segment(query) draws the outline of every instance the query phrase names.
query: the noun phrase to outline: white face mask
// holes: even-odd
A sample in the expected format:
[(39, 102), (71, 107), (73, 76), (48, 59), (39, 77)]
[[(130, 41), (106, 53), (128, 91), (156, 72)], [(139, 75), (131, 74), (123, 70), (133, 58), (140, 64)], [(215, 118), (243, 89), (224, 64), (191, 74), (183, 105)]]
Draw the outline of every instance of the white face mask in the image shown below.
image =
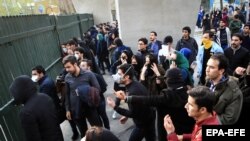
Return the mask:
[(117, 73), (114, 75), (112, 75), (114, 81), (119, 84), (121, 83), (122, 77)]
[(74, 55), (78, 61), (79, 58), (79, 55), (77, 54)]
[(62, 48), (63, 52), (66, 53), (67, 53), (67, 48)]
[(31, 79), (32, 79), (33, 82), (38, 82), (38, 75), (32, 75)]

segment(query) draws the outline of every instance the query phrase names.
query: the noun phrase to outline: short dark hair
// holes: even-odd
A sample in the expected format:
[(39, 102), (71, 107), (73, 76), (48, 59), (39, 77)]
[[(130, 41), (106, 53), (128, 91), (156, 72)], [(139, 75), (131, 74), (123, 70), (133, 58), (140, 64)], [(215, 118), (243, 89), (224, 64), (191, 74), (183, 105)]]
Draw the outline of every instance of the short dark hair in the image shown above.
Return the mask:
[(250, 24), (248, 23), (244, 25), (245, 28), (247, 25), (250, 29)]
[(202, 107), (205, 107), (210, 114), (211, 112), (212, 114), (213, 110), (216, 100), (215, 94), (207, 87), (205, 86), (198, 86), (196, 87), (195, 87), (188, 91), (189, 96), (190, 96), (195, 99), (195, 103), (197, 104), (199, 109)]
[(72, 45), (78, 46), (76, 45), (78, 45), (77, 42), (76, 42), (72, 39), (68, 41), (67, 44)]
[(68, 55), (64, 57), (62, 63), (63, 61), (63, 65), (64, 65), (69, 62), (74, 65), (75, 63), (79, 63), (78, 62), (75, 56), (73, 55)]
[(243, 38), (242, 35), (239, 33), (235, 33), (231, 36), (233, 37), (234, 36), (238, 37), (242, 42)]
[(185, 26), (185, 28), (184, 26), (182, 30), (187, 30), (190, 35), (191, 33), (191, 28), (189, 26)]
[(203, 36), (205, 34), (209, 34), (209, 38), (213, 38), (214, 37), (214, 33), (209, 30), (205, 30), (207, 31), (204, 31)]
[(85, 54), (85, 52), (83, 48), (82, 47), (78, 47), (73, 51), (77, 51), (81, 53), (81, 54)]
[(32, 67), (32, 71), (35, 70), (38, 72), (36, 73), (42, 74), (40, 73), (46, 74), (46, 72), (44, 68), (42, 67), (44, 66), (39, 65), (35, 66), (33, 69)]
[(213, 54), (210, 58), (211, 59), (218, 60), (219, 61), (219, 65), (218, 66), (219, 70), (222, 69), (226, 70), (225, 71), (224, 73), (226, 73), (228, 69), (228, 60), (224, 54), (222, 53), (217, 53)]
[(138, 42), (141, 41), (145, 44), (147, 45), (148, 44), (148, 40), (144, 37), (142, 39), (141, 37), (138, 41)]
[(149, 32), (152, 33), (156, 36), (157, 36), (157, 33), (154, 31)]
[(163, 41), (163, 44), (166, 45), (169, 43), (173, 43), (173, 39), (172, 36), (169, 35), (165, 37)]
[(134, 70), (133, 65), (129, 64), (123, 64), (119, 66), (118, 69), (122, 69), (120, 70), (126, 75), (128, 75), (130, 80), (133, 80), (134, 74)]
[(119, 38), (115, 38), (114, 40), (114, 44), (119, 47), (119, 46), (123, 46), (123, 43), (121, 39)]
[(239, 15), (237, 14), (235, 14), (234, 17), (235, 19), (239, 19)]
[(87, 64), (90, 68), (92, 70), (93, 65), (92, 61), (87, 59), (84, 59), (80, 62), (86, 62)]

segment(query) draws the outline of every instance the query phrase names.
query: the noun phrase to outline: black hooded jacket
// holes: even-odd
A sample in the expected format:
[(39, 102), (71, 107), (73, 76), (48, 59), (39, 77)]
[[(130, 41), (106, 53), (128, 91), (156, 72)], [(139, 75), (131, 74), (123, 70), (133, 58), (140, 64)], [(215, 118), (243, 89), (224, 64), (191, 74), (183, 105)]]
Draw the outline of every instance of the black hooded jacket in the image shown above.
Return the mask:
[(16, 78), (15, 79), (10, 86), (10, 90), (11, 94), (14, 98), (14, 102), (17, 104), (24, 104), (24, 105), (20, 112), (21, 123), (25, 133), (27, 141), (63, 141), (63, 138), (59, 123), (57, 117), (55, 106), (52, 99), (48, 96), (44, 94), (37, 93), (37, 91), (35, 83), (31, 80), (29, 76), (23, 75)]

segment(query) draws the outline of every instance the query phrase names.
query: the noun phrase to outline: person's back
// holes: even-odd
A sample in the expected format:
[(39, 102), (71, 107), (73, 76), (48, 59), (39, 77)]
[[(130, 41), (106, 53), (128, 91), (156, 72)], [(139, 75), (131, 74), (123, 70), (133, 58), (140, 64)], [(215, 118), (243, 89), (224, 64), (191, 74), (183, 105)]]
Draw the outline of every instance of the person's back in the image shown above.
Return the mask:
[(10, 91), (13, 97), (16, 104), (24, 104), (24, 106), (21, 110), (20, 115), (22, 126), (24, 130), (26, 136), (26, 140), (29, 141), (63, 141), (63, 138), (58, 119), (56, 110), (53, 102), (51, 98), (48, 96), (44, 94), (39, 93), (35, 92), (37, 91), (35, 84), (28, 76), (24, 75), (17, 77), (11, 85), (10, 87)]
[[(23, 128), (26, 128), (32, 137), (27, 139), (29, 139), (33, 141), (37, 139), (33, 137), (38, 137), (38, 135), (32, 135), (30, 131), (32, 130), (40, 132), (40, 136), (42, 141), (59, 141), (63, 140), (61, 137), (62, 133), (59, 124), (58, 119), (54, 105), (52, 99), (46, 95), (40, 93), (29, 99), (21, 111), (20, 114), (21, 119)], [(38, 129), (32, 127), (37, 127), (38, 125)]]

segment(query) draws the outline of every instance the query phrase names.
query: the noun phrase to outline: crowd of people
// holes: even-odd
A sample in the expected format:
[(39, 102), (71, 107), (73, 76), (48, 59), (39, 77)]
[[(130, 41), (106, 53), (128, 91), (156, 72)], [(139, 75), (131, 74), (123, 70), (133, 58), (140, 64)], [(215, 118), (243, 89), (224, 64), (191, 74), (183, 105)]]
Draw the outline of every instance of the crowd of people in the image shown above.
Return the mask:
[[(191, 37), (191, 28), (187, 26), (182, 28), (182, 37), (174, 47), (172, 35), (166, 35), (162, 42), (157, 39), (157, 32), (153, 31), (149, 32), (149, 40), (144, 37), (138, 39), (138, 52), (133, 52), (129, 46), (125, 45), (119, 35), (117, 23), (104, 23), (92, 27), (84, 34), (82, 39), (74, 37), (61, 45), (63, 69), (60, 73), (55, 82), (47, 75), (43, 66), (39, 65), (31, 69), (32, 77), (24, 75), (17, 77), (10, 86), (10, 91), (16, 103), (24, 105), (20, 115), (23, 128), (28, 141), (59, 141), (63, 140), (60, 124), (67, 119), (73, 131), (72, 141), (80, 137), (85, 141), (120, 140), (112, 133), (106, 111), (106, 103), (122, 116), (119, 121), (125, 125), (128, 118), (132, 118), (135, 125), (128, 141), (141, 141), (144, 137), (146, 141), (154, 141), (158, 137), (158, 141), (175, 140), (201, 140), (202, 125), (242, 125), (249, 123), (247, 110), (250, 105), (249, 97), (250, 79), (250, 25), (246, 22), (237, 30), (233, 27), (237, 22), (242, 23), (239, 19), (239, 15), (235, 14), (233, 20), (229, 23), (223, 19), (224, 12), (216, 12), (218, 27), (213, 31), (206, 27), (204, 20), (202, 25), (204, 29), (202, 37), (202, 44), (197, 44), (196, 40)], [(109, 97), (105, 98), (104, 94), (107, 89), (107, 84), (103, 78), (105, 74), (112, 75), (114, 82), (114, 87), (116, 99)], [(123, 99), (128, 105), (128, 109), (122, 108), (119, 103)], [(194, 85), (194, 79), (199, 79), (199, 86)], [(198, 78), (194, 78), (195, 71)], [(92, 126), (88, 127), (87, 121)], [(38, 91), (36, 85), (40, 86)]]

